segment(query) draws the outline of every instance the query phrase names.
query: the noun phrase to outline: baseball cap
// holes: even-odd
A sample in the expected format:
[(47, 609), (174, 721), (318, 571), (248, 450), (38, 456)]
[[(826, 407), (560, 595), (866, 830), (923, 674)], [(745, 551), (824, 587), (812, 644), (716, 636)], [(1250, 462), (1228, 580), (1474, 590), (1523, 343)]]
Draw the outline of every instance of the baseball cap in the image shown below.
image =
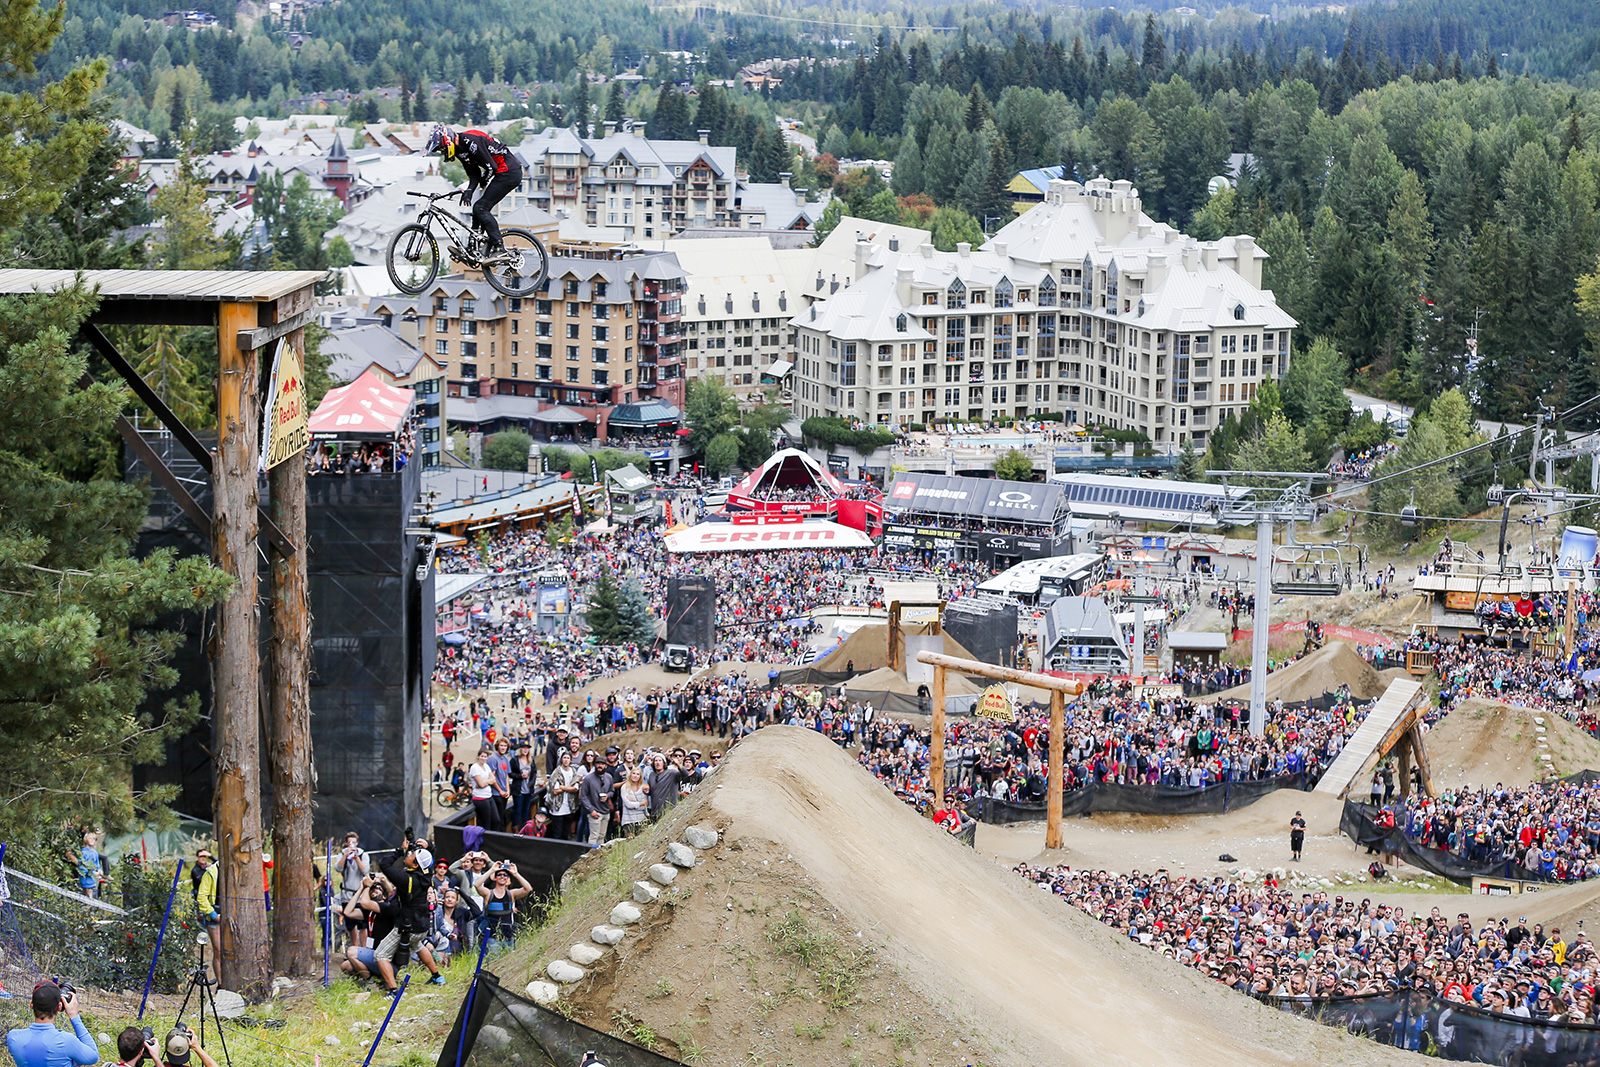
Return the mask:
[(175, 1064), (186, 1064), (190, 1059), (191, 1042), (186, 1034), (174, 1032), (168, 1035), (165, 1046), (165, 1058), (168, 1063)]
[(430, 851), (424, 848), (416, 851), (415, 857), (418, 868), (427, 869), (432, 867), (434, 863), (434, 859)]

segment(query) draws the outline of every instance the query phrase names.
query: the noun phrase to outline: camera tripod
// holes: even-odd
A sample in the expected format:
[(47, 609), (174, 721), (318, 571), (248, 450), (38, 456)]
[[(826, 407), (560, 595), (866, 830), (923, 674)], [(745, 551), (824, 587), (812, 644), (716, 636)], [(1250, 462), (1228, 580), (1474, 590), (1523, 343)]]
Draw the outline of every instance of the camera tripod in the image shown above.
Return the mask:
[(200, 963), (192, 970), (184, 996), (174, 1020), (174, 1029), (183, 1024), (184, 1017), (188, 1009), (191, 996), (199, 990), (197, 1036), (200, 1044), (204, 1046), (207, 1008), (208, 1003), (222, 1053), (221, 1062), (232, 1067), (231, 1056), (228, 1049), (220, 1015), (217, 1010), (214, 991), (216, 983), (207, 978), (207, 969), (205, 963)]

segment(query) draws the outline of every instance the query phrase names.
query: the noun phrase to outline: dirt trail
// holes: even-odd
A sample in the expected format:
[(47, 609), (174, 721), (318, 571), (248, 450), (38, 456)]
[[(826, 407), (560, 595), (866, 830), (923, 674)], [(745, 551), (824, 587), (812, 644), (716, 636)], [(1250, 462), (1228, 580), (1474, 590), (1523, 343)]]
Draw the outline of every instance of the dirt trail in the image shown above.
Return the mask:
[(1388, 1063), (1405, 1057), (1381, 1046), (1350, 1041), (1333, 1031), (1286, 1017), (1224, 992), (1191, 971), (1165, 964), (1011, 875), (992, 861), (951, 844), (817, 734), (782, 727), (761, 732), (738, 748), (709, 804), (725, 821), (728, 837), (769, 840), (787, 851), (869, 943), (874, 943), (914, 990), (976, 1022), (988, 1051), (984, 1061), (1005, 1064), (1236, 1064), (1242, 1056), (1258, 1062)]
[[(1426, 733), (1424, 740), (1436, 789), (1443, 790), (1453, 786), (1486, 787), (1497, 784), (1522, 785), (1552, 775), (1560, 777), (1586, 769), (1600, 769), (1600, 742), (1559, 715), (1476, 698), (1464, 701)], [(1550, 761), (1541, 760), (1540, 754), (1550, 754)]]
[[(1342, 684), (1348, 684), (1352, 693), (1359, 699), (1371, 699), (1381, 695), (1388, 682), (1346, 642), (1333, 641), (1289, 666), (1270, 673), (1267, 682), (1267, 699), (1291, 701), (1312, 699), (1337, 689)], [(1246, 684), (1208, 696), (1209, 701), (1249, 701), (1250, 685)]]

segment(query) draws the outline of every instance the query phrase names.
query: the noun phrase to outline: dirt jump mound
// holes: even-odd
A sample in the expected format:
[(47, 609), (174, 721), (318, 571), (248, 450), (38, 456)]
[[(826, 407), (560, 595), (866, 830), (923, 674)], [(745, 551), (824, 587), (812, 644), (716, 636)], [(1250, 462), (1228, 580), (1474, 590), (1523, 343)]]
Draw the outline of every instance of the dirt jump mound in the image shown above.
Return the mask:
[(1181, 1067), (1251, 1063), (1399, 1064), (1406, 1054), (1272, 1011), (1125, 940), (924, 821), (820, 734), (797, 728), (771, 727), (738, 744), (718, 772), (645, 837), (617, 843), (587, 858), (569, 874), (565, 912), (515, 961), (539, 978), (549, 954), (584, 936), (676, 835), (715, 826), (721, 838), (627, 929), (626, 938), (561, 993), (563, 1009), (592, 1026), (650, 1038), (656, 1049), (690, 1063), (784, 1062), (806, 1067), (852, 1063), (962, 1064)]
[(1468, 698), (1437, 723), (1423, 736), (1435, 788), (1518, 786), (1549, 777), (1561, 777), (1587, 769), (1600, 770), (1600, 742), (1557, 713), (1540, 711), (1477, 698)]
[[(1328, 644), (1284, 668), (1271, 672), (1267, 680), (1267, 696), (1269, 700), (1283, 699), (1286, 703), (1315, 699), (1346, 684), (1357, 699), (1367, 700), (1379, 697), (1386, 687), (1386, 681), (1349, 643), (1335, 641)], [(1215, 694), (1208, 698), (1213, 701), (1249, 701), (1251, 686), (1247, 683)]]

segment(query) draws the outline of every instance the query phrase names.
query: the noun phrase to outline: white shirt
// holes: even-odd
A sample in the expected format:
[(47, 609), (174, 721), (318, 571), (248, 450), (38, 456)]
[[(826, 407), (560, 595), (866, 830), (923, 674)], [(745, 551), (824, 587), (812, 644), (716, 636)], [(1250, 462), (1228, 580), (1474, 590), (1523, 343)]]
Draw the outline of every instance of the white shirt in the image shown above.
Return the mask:
[(470, 773), (472, 781), (471, 794), (473, 799), (487, 799), (492, 796), (495, 779), (494, 773), (484, 761), (480, 760), (472, 766)]

